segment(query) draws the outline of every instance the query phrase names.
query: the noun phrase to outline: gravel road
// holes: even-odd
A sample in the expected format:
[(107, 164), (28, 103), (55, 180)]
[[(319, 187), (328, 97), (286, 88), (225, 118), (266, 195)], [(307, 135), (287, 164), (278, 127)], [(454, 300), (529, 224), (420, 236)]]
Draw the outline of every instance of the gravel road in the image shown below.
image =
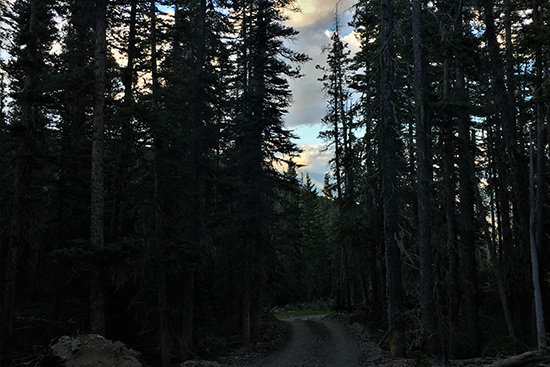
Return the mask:
[(291, 338), (289, 344), (281, 350), (254, 363), (255, 367), (340, 367), (344, 366), (353, 367), (360, 367), (359, 361), (360, 351), (357, 343), (347, 327), (338, 321), (315, 316), (316, 317), (300, 317), (290, 318), (285, 320), (291, 326)]
[(365, 329), (357, 324), (349, 325), (337, 320), (326, 318), (323, 314), (318, 316), (294, 317), (283, 319), (276, 329), (275, 336), (271, 341), (241, 348), (230, 355), (222, 358), (215, 362), (203, 361), (187, 361), (180, 366), (185, 367), (383, 367), (409, 367), (414, 365), (411, 360), (397, 359), (392, 360), (388, 358), (388, 353), (379, 348), (371, 339)]

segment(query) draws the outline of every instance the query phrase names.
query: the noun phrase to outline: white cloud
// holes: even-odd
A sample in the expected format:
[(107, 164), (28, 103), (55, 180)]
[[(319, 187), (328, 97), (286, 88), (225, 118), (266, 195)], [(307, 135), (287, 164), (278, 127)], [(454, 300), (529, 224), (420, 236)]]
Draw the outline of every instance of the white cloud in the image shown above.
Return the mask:
[(296, 28), (303, 27), (308, 27), (314, 25), (325, 18), (330, 17), (335, 4), (329, 1), (323, 0), (298, 0), (295, 4), (299, 7), (300, 11), (296, 12), (292, 12), (287, 14), (290, 18), (287, 22), (288, 25)]
[(360, 42), (355, 31), (353, 31), (347, 35), (343, 36), (342, 38), (345, 43), (347, 43), (349, 49), (354, 53), (358, 52), (360, 49)]
[(322, 173), (328, 172), (331, 168), (328, 166), (328, 162), (332, 157), (333, 153), (331, 149), (327, 150), (325, 145), (321, 144), (312, 145), (308, 144), (300, 145), (300, 147), (303, 151), (297, 159), (295, 160), (297, 164), (303, 165), (305, 170), (308, 171)]

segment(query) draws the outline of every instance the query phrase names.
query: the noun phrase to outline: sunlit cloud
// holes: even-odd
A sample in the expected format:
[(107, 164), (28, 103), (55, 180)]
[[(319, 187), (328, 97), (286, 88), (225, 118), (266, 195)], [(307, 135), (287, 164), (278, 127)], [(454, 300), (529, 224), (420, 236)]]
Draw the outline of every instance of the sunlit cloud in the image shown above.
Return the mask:
[(323, 173), (323, 174), (329, 170), (328, 162), (331, 158), (333, 154), (332, 150), (327, 150), (325, 145), (320, 144), (316, 145), (305, 144), (300, 146), (303, 151), (295, 161), (299, 164), (302, 165), (305, 170), (314, 172)]
[(352, 32), (342, 37), (343, 41), (347, 44), (349, 50), (351, 50), (353, 54), (354, 53), (358, 52), (360, 49), (360, 42), (355, 31), (352, 31)]
[(307, 27), (326, 19), (327, 17), (331, 17), (331, 13), (335, 4), (330, 1), (322, 0), (298, 0), (296, 4), (300, 10), (287, 13), (288, 18), (287, 25), (294, 27)]

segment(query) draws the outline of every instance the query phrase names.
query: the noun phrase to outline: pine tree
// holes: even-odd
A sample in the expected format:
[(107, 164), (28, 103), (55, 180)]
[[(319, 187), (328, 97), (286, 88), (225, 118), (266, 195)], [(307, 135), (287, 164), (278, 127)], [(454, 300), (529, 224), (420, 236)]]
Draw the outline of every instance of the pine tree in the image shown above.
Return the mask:
[(286, 47), (282, 42), (298, 33), (283, 24), (284, 17), (281, 11), (292, 3), (287, 1), (277, 2), (266, 0), (245, 0), (234, 4), (237, 29), (239, 40), (237, 46), (235, 89), (237, 97), (235, 103), (235, 120), (232, 127), (234, 132), (237, 164), (237, 174), (241, 182), (241, 190), (239, 194), (239, 205), (241, 236), (240, 255), (242, 259), (242, 299), (241, 303), (242, 315), (242, 337), (244, 345), (250, 343), (252, 337), (257, 337), (259, 324), (250, 317), (259, 317), (258, 309), (261, 290), (255, 279), (259, 273), (258, 260), (267, 261), (268, 251), (267, 225), (272, 193), (270, 188), (277, 182), (277, 174), (274, 168), (274, 163), (280, 160), (280, 155), (292, 157), (297, 151), (295, 144), (291, 142), (291, 133), (284, 128), (282, 117), (289, 105), (291, 97), (287, 78), (299, 76), (299, 71), (291, 66), (288, 62), (299, 63), (308, 60), (305, 55), (296, 53)]

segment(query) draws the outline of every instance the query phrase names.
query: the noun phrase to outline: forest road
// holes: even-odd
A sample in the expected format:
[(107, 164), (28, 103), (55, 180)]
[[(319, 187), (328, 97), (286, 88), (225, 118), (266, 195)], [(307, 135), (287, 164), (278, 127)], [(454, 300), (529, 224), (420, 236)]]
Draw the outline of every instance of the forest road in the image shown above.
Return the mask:
[(297, 317), (285, 319), (291, 326), (291, 339), (285, 348), (256, 362), (254, 367), (360, 367), (359, 359), (360, 355), (358, 344), (346, 326), (338, 320), (326, 319), (321, 316), (310, 316), (308, 317)]

